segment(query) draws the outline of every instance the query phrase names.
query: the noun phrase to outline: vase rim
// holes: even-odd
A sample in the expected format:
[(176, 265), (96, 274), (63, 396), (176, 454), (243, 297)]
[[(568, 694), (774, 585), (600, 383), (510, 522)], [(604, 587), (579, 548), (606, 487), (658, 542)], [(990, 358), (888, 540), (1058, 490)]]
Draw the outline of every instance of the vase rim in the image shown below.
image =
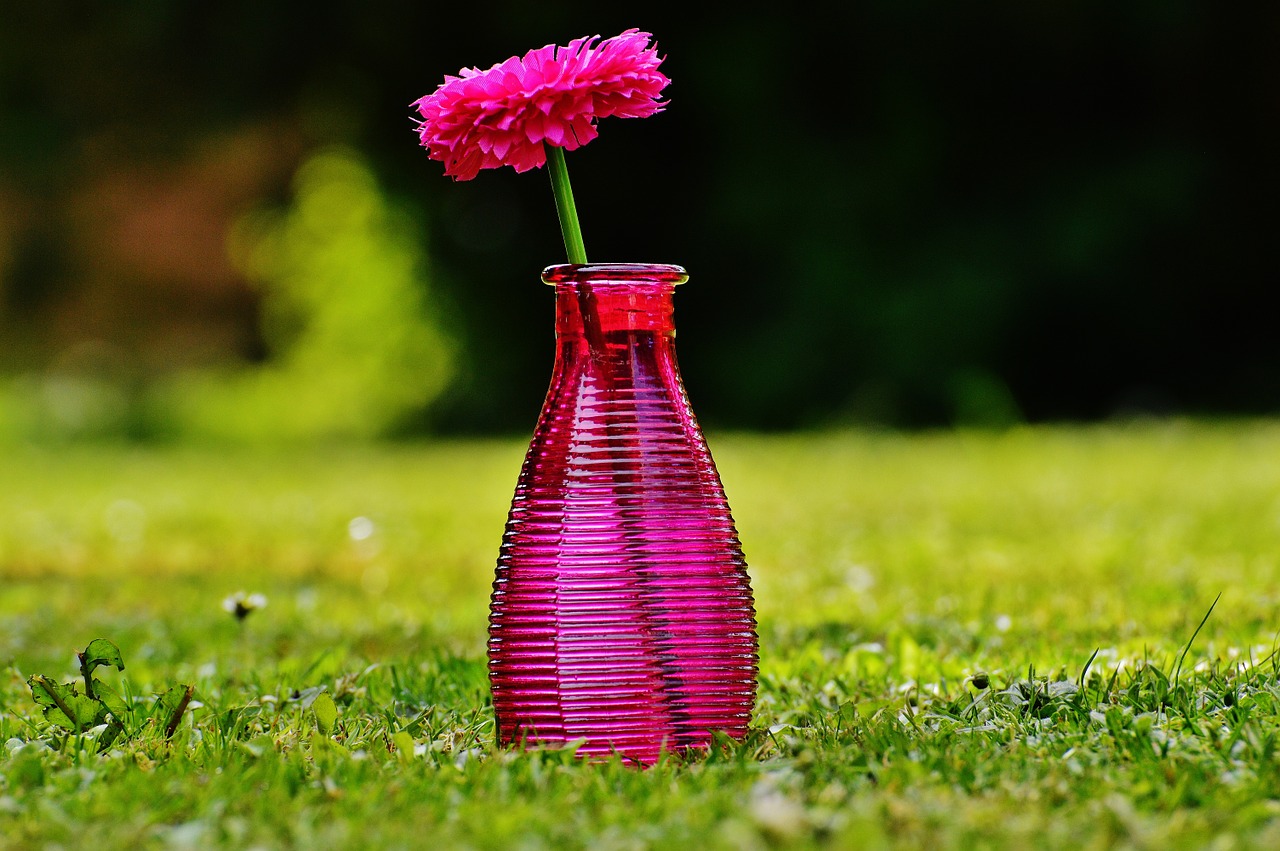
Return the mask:
[(541, 274), (542, 281), (550, 285), (578, 282), (607, 283), (626, 283), (646, 281), (668, 283), (674, 285), (685, 283), (688, 279), (688, 273), (682, 266), (670, 264), (640, 263), (590, 263), (586, 264), (560, 264), (546, 267)]

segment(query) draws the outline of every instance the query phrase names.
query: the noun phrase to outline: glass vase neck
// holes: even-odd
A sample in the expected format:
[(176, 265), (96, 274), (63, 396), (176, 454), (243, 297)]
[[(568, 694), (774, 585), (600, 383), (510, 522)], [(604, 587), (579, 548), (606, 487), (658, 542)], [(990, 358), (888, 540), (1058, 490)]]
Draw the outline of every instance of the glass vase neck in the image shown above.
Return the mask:
[(680, 266), (655, 264), (591, 264), (587, 265), (560, 265), (548, 267), (542, 274), (543, 281), (556, 287), (557, 299), (556, 336), (562, 340), (584, 336), (591, 342), (601, 335), (641, 331), (674, 336), (672, 298), (674, 287), (688, 280), (688, 273)]

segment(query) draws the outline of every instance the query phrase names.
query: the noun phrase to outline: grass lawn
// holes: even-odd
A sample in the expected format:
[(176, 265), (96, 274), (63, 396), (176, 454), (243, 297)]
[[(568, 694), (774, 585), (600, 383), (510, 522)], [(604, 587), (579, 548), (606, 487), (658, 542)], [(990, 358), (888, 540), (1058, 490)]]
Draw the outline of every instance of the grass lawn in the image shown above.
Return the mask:
[[(653, 847), (1280, 848), (1280, 662), (1280, 423), (1170, 423), (952, 434), (711, 435), (756, 585), (761, 637), (760, 692), (752, 735), (705, 755), (640, 771), (615, 762), (585, 764), (563, 753), (496, 750), (483, 653), (489, 582), (523, 446), (517, 441), (274, 452), (122, 447), (6, 448), (0, 455), (0, 847), (633, 848)], [(78, 675), (75, 653), (100, 636), (120, 646), (126, 669), (98, 668), (97, 677), (125, 698), (137, 726), (99, 756), (95, 731), (78, 739), (50, 728), (26, 683), (34, 674), (69, 683)], [(194, 686), (193, 700), (168, 738), (163, 711), (146, 723), (153, 695), (183, 683)], [(269, 604), (238, 622), (222, 605), (233, 591), (264, 594)]]

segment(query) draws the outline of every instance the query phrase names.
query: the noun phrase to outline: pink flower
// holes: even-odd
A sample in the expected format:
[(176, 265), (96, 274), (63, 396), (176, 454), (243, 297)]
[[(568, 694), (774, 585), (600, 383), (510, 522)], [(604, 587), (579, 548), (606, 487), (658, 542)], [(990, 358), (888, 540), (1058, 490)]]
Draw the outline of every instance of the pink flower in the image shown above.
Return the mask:
[(422, 143), (431, 158), (445, 163), (445, 173), (459, 180), (470, 180), (482, 169), (511, 165), (518, 173), (542, 166), (546, 160), (544, 143), (571, 151), (597, 137), (596, 120), (611, 116), (627, 118), (649, 117), (667, 105), (657, 99), (670, 80), (657, 69), (663, 60), (649, 43), (651, 34), (632, 29), (601, 42), (599, 36), (580, 38), (561, 48), (551, 44), (498, 64), (483, 72), (476, 68), (462, 69), (459, 76), (445, 76), (445, 82), (433, 93), (412, 104), (423, 118), (417, 129)]

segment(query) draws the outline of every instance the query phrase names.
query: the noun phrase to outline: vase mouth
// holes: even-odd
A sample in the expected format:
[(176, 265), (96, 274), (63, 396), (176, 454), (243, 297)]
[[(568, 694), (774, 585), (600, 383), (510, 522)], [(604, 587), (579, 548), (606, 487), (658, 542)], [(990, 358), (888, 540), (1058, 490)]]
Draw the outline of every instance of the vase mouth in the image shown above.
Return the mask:
[(587, 264), (564, 264), (547, 266), (540, 275), (544, 282), (552, 286), (564, 283), (590, 283), (594, 285), (616, 283), (623, 284), (645, 282), (664, 283), (675, 285), (685, 283), (688, 279), (688, 272), (682, 266), (667, 264), (639, 263), (591, 263)]

